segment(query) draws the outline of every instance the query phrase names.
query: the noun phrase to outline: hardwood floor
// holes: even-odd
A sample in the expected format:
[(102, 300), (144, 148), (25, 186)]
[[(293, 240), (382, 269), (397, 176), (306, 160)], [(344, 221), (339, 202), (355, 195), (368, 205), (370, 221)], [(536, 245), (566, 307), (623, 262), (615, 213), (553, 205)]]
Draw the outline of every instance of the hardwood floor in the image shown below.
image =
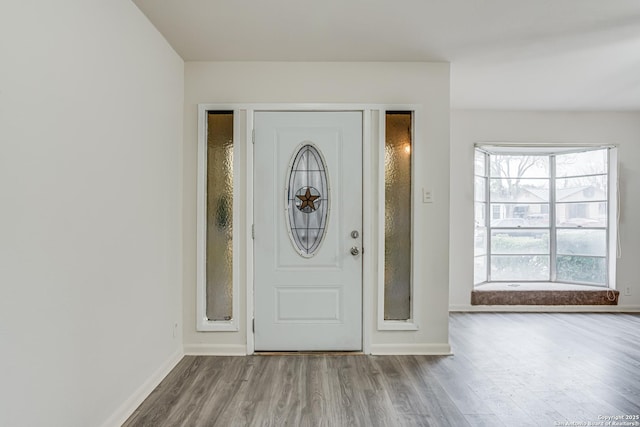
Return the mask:
[[(125, 423), (126, 427), (153, 426), (533, 426), (580, 425), (607, 425), (605, 417), (626, 415), (632, 418), (640, 414), (640, 315), (623, 314), (539, 313), (453, 313), (450, 317), (450, 339), (455, 355), (450, 356), (282, 355), (235, 357), (185, 357)], [(631, 423), (617, 425), (640, 425), (640, 419), (617, 420)]]

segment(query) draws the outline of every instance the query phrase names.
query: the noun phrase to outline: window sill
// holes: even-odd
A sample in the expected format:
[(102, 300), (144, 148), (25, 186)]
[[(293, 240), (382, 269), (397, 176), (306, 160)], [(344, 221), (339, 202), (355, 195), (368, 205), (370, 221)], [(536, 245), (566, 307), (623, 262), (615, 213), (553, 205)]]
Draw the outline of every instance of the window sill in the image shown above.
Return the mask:
[(556, 283), (489, 283), (476, 286), (471, 295), (471, 305), (618, 305), (619, 291), (607, 288), (590, 286)]
[(419, 328), (417, 324), (412, 320), (408, 320), (404, 321), (400, 320), (383, 320), (378, 322), (378, 330), (393, 330), (398, 331), (402, 330), (413, 331), (417, 331)]

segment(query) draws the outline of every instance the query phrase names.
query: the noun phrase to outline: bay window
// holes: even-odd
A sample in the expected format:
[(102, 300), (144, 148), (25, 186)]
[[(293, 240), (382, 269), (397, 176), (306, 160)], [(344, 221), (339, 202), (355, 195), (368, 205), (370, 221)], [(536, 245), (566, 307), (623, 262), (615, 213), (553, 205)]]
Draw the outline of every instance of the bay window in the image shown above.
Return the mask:
[(475, 230), (474, 237), (474, 283), (497, 282), (559, 282), (611, 287), (615, 282), (616, 179), (616, 151), (614, 147), (561, 147), (478, 145), (475, 152), (474, 203)]

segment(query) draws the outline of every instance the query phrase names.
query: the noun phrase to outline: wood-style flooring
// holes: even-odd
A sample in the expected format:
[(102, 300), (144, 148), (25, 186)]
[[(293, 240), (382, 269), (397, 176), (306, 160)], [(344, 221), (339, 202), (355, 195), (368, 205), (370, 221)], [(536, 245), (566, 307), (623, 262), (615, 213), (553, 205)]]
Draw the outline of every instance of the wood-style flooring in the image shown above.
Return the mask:
[(388, 356), (308, 354), (235, 357), (186, 356), (125, 423), (126, 427), (154, 426), (491, 426), (607, 425), (607, 417), (628, 416), (613, 422), (640, 422), (640, 349), (640, 315), (622, 314), (542, 313), (455, 313), (450, 315), (450, 338), (454, 356)]

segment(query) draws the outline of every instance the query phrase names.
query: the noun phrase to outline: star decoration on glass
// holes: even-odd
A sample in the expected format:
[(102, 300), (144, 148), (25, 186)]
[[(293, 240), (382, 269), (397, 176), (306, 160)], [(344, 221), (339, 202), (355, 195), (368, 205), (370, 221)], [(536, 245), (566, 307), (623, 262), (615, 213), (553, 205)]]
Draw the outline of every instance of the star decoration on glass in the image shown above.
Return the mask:
[(297, 208), (302, 211), (307, 207), (308, 207), (312, 210), (310, 211), (315, 211), (316, 209), (314, 202), (317, 199), (321, 197), (318, 195), (312, 195), (310, 189), (311, 188), (307, 188), (305, 194), (303, 195), (296, 195), (296, 197), (302, 201), (301, 205)]

